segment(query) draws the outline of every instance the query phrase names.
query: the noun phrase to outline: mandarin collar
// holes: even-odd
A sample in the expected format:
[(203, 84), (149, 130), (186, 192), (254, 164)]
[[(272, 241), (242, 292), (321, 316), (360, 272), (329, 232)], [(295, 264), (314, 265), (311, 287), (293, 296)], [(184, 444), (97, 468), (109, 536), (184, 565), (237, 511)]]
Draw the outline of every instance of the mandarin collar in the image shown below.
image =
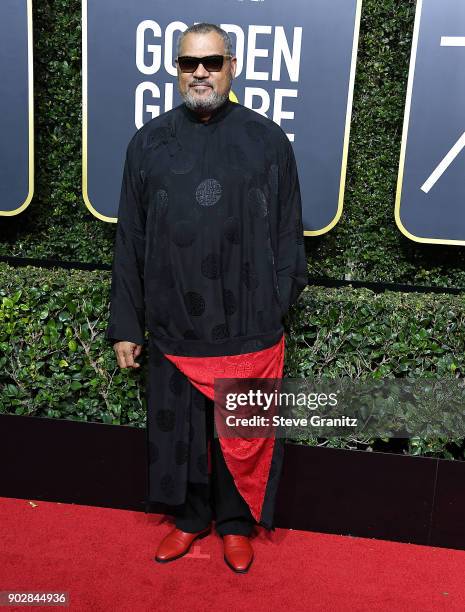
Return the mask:
[(181, 105), (181, 108), (188, 119), (195, 123), (207, 125), (221, 121), (225, 117), (232, 111), (236, 103), (232, 102), (228, 97), (227, 100), (219, 107), (213, 110), (211, 114), (210, 119), (206, 122), (201, 121), (200, 116), (194, 111), (188, 107), (184, 101)]

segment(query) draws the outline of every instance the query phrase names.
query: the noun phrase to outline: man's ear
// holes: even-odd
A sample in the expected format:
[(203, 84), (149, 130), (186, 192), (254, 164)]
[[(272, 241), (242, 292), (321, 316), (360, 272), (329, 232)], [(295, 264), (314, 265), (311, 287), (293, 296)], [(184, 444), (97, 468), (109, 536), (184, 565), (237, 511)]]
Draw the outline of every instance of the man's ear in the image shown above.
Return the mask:
[(238, 58), (234, 57), (232, 58), (231, 59), (231, 68), (232, 78), (235, 78), (235, 75), (237, 67), (237, 59)]

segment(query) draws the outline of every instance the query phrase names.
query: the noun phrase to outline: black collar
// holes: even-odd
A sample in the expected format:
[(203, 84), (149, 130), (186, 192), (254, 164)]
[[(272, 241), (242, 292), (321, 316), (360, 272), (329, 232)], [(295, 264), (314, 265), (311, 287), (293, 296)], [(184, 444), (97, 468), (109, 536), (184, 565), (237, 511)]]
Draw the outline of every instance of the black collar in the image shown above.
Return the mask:
[(217, 122), (221, 121), (225, 117), (231, 112), (236, 104), (228, 98), (221, 106), (213, 110), (210, 117), (208, 121), (201, 121), (200, 115), (188, 107), (184, 101), (180, 106), (187, 118), (196, 123), (200, 123), (206, 125)]

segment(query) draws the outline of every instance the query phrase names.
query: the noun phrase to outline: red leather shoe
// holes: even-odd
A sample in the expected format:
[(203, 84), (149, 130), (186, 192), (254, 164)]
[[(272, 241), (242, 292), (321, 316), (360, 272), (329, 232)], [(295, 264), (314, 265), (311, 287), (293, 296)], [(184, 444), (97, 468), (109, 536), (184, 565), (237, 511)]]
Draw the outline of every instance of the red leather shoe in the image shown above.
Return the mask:
[(224, 553), (224, 559), (227, 565), (236, 573), (246, 573), (249, 569), (252, 563), (254, 556), (253, 548), (248, 537), (241, 535), (223, 535)]
[(169, 532), (159, 544), (155, 558), (156, 561), (160, 563), (164, 563), (175, 560), (188, 553), (192, 544), (196, 539), (200, 539), (206, 536), (210, 533), (211, 529), (209, 526), (207, 529), (194, 533), (185, 532), (175, 527), (170, 533)]

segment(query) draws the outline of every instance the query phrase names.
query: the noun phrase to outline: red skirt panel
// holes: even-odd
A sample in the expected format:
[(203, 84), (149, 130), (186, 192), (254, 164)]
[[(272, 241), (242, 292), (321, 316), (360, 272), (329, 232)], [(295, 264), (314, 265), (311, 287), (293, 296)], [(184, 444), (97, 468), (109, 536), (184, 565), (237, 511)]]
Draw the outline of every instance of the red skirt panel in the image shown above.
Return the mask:
[[(259, 351), (236, 355), (208, 357), (189, 357), (165, 354), (188, 378), (191, 383), (210, 399), (214, 401), (214, 378), (258, 378), (281, 379), (283, 375), (285, 339), (284, 334), (275, 345)], [(255, 520), (259, 523), (269, 474), (275, 439), (274, 437), (246, 438), (236, 438), (221, 436), (221, 427), (217, 427), (221, 447), (226, 463), (238, 490), (248, 505)]]

